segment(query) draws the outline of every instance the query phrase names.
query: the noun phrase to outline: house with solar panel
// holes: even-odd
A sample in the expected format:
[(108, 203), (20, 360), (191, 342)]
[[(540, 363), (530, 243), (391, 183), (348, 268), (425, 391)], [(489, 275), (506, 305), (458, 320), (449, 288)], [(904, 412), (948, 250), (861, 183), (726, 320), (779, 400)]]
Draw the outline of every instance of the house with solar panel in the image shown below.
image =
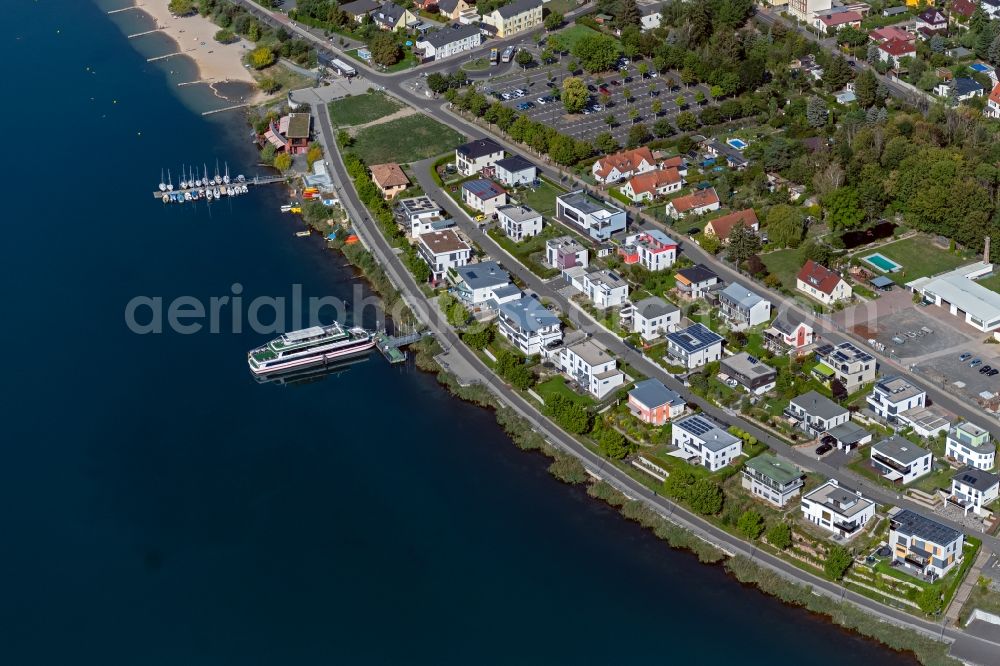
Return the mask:
[(720, 371), (748, 392), (755, 395), (761, 395), (773, 389), (776, 383), (777, 371), (766, 364), (756, 357), (746, 352), (741, 352), (722, 359)]
[(874, 518), (877, 506), (875, 502), (864, 497), (861, 492), (839, 484), (836, 479), (832, 479), (803, 496), (800, 506), (804, 519), (842, 539), (849, 539), (856, 536), (867, 523)]
[(739, 331), (770, 321), (771, 305), (770, 301), (738, 282), (733, 282), (719, 293), (719, 307), (722, 316), (731, 329)]
[(893, 561), (902, 567), (920, 575), (936, 578), (943, 577), (963, 559), (964, 535), (959, 531), (908, 509), (902, 509), (890, 518), (889, 545), (892, 555)]
[(507, 194), (503, 188), (489, 180), (483, 179), (477, 179), (463, 183), (461, 189), (462, 202), (472, 209), (480, 212), (487, 216), (493, 216), (499, 207), (504, 206), (507, 202)]
[(705, 467), (714, 472), (724, 467), (742, 454), (742, 440), (728, 432), (723, 426), (708, 416), (699, 413), (682, 418), (673, 422), (671, 430), (671, 443), (688, 461)]
[(971, 511), (977, 515), (991, 512), (983, 508), (1000, 498), (1000, 476), (983, 470), (972, 468), (965, 468), (957, 473), (952, 479), (951, 492), (948, 501), (962, 509), (966, 515)]
[(835, 345), (823, 345), (816, 349), (815, 356), (822, 361), (814, 368), (813, 373), (821, 381), (825, 382), (835, 378), (840, 381), (848, 392), (852, 393), (865, 384), (874, 382), (877, 370), (876, 358), (850, 341)]
[(779, 507), (783, 507), (799, 494), (800, 490), (804, 485), (805, 475), (803, 471), (791, 463), (782, 460), (771, 454), (764, 453), (745, 462), (743, 466), (741, 484), (743, 488), (749, 490), (753, 495)]
[(667, 358), (669, 362), (682, 366), (688, 369), (694, 369), (721, 359), (724, 338), (700, 323), (695, 323), (687, 328), (667, 334)]
[(583, 291), (597, 308), (604, 309), (611, 307), (621, 307), (627, 300), (629, 291), (628, 284), (622, 277), (615, 272), (608, 269), (587, 272), (583, 277)]

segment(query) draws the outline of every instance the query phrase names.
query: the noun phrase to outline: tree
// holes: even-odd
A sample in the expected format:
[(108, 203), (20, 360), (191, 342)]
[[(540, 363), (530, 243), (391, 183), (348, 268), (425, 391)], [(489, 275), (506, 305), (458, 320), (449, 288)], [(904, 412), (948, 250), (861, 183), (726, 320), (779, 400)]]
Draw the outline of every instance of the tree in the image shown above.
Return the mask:
[(701, 478), (696, 481), (690, 487), (687, 493), (688, 502), (693, 510), (703, 515), (714, 515), (721, 511), (724, 501), (723, 491), (717, 482), (707, 478)]
[(610, 427), (606, 426), (601, 428), (597, 439), (604, 454), (611, 459), (620, 460), (630, 452), (630, 448), (627, 440), (621, 433)]
[(874, 74), (871, 70), (866, 68), (860, 73), (855, 82), (855, 93), (858, 104), (861, 108), (868, 108), (875, 105), (878, 82)]
[(761, 247), (761, 241), (759, 237), (756, 233), (741, 222), (739, 222), (732, 229), (727, 240), (727, 255), (729, 260), (738, 266), (750, 257), (760, 251)]
[(260, 160), (262, 164), (273, 165), (276, 155), (276, 150), (273, 144), (267, 143), (260, 152)]
[(616, 23), (618, 28), (624, 28), (627, 26), (637, 26), (641, 24), (641, 14), (638, 8), (635, 0), (622, 0), (619, 5), (618, 12), (616, 16)]
[(850, 186), (837, 189), (823, 197), (822, 202), (826, 209), (826, 213), (832, 227), (836, 229), (851, 229), (860, 226), (864, 221), (865, 215), (859, 204), (859, 198), (856, 190)]
[(249, 64), (255, 69), (260, 70), (270, 66), (275, 62), (275, 56), (272, 50), (264, 45), (253, 50), (249, 55)]
[(654, 116), (658, 117), (662, 110), (662, 103), (658, 100), (654, 100), (651, 104), (651, 111), (654, 115)]
[(677, 500), (685, 500), (691, 487), (695, 481), (694, 474), (689, 470), (685, 468), (679, 468), (671, 472), (664, 482), (663, 487), (664, 492), (667, 496)]
[(809, 125), (815, 128), (823, 127), (827, 123), (828, 112), (826, 103), (818, 97), (811, 95), (808, 99), (806, 109), (806, 118)]
[(844, 58), (838, 55), (833, 58), (828, 66), (825, 70), (823, 81), (829, 90), (840, 90), (849, 81), (852, 75), (851, 68), (847, 64)]
[(550, 32), (559, 28), (562, 24), (564, 19), (563, 15), (557, 12), (550, 12), (544, 19), (543, 23), (546, 30)]
[(617, 122), (616, 116), (612, 113), (608, 113), (603, 118), (604, 122), (610, 127), (614, 127)]
[(764, 522), (762, 516), (757, 512), (749, 508), (741, 514), (738, 520), (737, 525), (738, 530), (751, 541), (757, 539), (764, 530)]
[(768, 212), (766, 218), (766, 225), (769, 241), (781, 247), (797, 248), (801, 244), (804, 227), (804, 214), (801, 208), (796, 207), (786, 204), (780, 204), (772, 207)]
[(624, 87), (622, 90), (622, 95), (627, 105), (632, 102), (634, 98), (631, 89), (628, 87)]
[(841, 546), (833, 546), (828, 549), (826, 558), (824, 562), (824, 572), (829, 579), (835, 581), (841, 579), (852, 563), (852, 558), (849, 552)]
[(683, 111), (676, 116), (676, 127), (682, 131), (694, 131), (698, 126), (698, 121), (696, 116), (690, 111)]
[(675, 103), (678, 109), (683, 109), (687, 103), (686, 98), (682, 95), (678, 95), (675, 99)]
[(515, 62), (523, 68), (526, 68), (534, 62), (534, 58), (530, 52), (524, 49), (518, 51), (517, 55), (515, 57)]
[(594, 142), (595, 148), (602, 153), (609, 154), (616, 152), (619, 148), (619, 145), (610, 132), (602, 132), (595, 137)]
[(464, 342), (475, 349), (482, 350), (493, 341), (494, 335), (494, 331), (493, 327), (487, 325), (477, 324), (467, 329), (461, 336)]
[(231, 30), (224, 28), (219, 30), (215, 33), (214, 38), (218, 42), (224, 44), (228, 44), (236, 41), (237, 37)]
[(661, 138), (669, 136), (673, 133), (674, 129), (668, 118), (660, 118), (653, 124), (653, 132), (657, 137)]
[(648, 128), (642, 123), (632, 125), (628, 133), (627, 144), (629, 148), (634, 148), (644, 144), (649, 140), (650, 136)]
[(590, 416), (585, 407), (560, 394), (548, 398), (542, 410), (562, 427), (573, 434), (582, 434), (590, 430)]
[(315, 162), (319, 160), (323, 157), (323, 148), (321, 143), (315, 143), (310, 146), (307, 152), (306, 156), (308, 168), (311, 170)]
[(195, 8), (192, 0), (169, 0), (168, 8), (171, 13), (177, 16), (185, 16), (194, 12)]
[(572, 54), (580, 63), (586, 71), (591, 72), (605, 71), (612, 68), (618, 58), (618, 42), (610, 36), (599, 34), (585, 36), (577, 41), (572, 50)]
[(281, 172), (285, 172), (292, 167), (292, 156), (283, 152), (278, 154), (274, 157), (273, 166)]
[(342, 148), (347, 148), (353, 145), (354, 141), (353, 137), (345, 130), (339, 130), (336, 138), (338, 145)]
[(780, 522), (774, 524), (767, 530), (766, 537), (767, 541), (773, 546), (782, 550), (786, 549), (792, 545), (792, 536), (791, 527), (786, 523)]
[(563, 81), (561, 98), (567, 112), (572, 113), (580, 113), (586, 106), (589, 100), (589, 93), (583, 80), (577, 77), (568, 77)]
[(390, 32), (380, 31), (368, 41), (368, 48), (371, 54), (372, 60), (377, 64), (383, 67), (388, 67), (397, 63), (402, 59), (403, 55), (402, 49), (396, 39), (396, 36)]
[(917, 594), (916, 602), (920, 609), (926, 614), (930, 615), (939, 612), (943, 606), (941, 590), (936, 586), (932, 585), (926, 587)]
[(262, 77), (257, 83), (259, 89), (268, 94), (271, 94), (279, 90), (281, 86), (279, 82), (272, 77)]
[(699, 233), (695, 238), (696, 242), (704, 251), (712, 255), (715, 255), (721, 247), (721, 241), (714, 235), (706, 235), (703, 233)]
[(697, 90), (694, 97), (697, 104), (700, 105), (704, 104), (706, 101), (706, 97), (704, 92), (700, 90)]
[(633, 108), (628, 111), (628, 116), (631, 124), (635, 124), (639, 117), (639, 111)]
[(436, 94), (441, 94), (447, 91), (450, 87), (450, 82), (448, 77), (438, 72), (435, 72), (428, 75), (426, 82), (429, 89)]

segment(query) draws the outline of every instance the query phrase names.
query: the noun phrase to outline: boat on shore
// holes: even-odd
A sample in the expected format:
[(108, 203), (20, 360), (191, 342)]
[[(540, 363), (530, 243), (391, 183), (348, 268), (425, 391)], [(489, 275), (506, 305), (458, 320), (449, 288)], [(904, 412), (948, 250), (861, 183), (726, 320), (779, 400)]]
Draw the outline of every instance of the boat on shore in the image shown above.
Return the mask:
[(326, 326), (316, 326), (286, 333), (262, 346), (248, 352), (248, 364), (252, 373), (260, 375), (296, 368), (328, 363), (368, 352), (376, 345), (375, 337), (372, 332), (360, 327), (346, 327), (336, 323)]

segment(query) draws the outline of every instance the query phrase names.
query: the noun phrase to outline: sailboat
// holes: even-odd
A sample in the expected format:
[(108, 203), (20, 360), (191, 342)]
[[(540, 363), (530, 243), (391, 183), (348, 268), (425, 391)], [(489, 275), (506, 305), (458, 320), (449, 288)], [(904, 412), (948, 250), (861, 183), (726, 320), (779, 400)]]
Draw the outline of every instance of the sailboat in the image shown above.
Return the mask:
[(202, 181), (203, 185), (207, 186), (211, 185), (211, 180), (208, 175), (207, 169), (207, 165), (203, 164), (203, 174)]
[(161, 192), (166, 191), (166, 184), (164, 180), (163, 174), (163, 170), (161, 168), (161, 177), (159, 185), (159, 189)]
[(230, 182), (230, 178), (228, 168), (228, 162), (226, 162), (225, 165), (225, 172), (223, 178), (223, 183), (227, 184), (227, 186)]
[(218, 185), (222, 183), (222, 179), (220, 174), (219, 172), (219, 168), (218, 161), (216, 161), (216, 165), (214, 179), (215, 184)]
[(187, 189), (188, 185), (187, 177), (183, 165), (182, 166), (182, 176), (179, 185), (181, 189)]
[(166, 185), (167, 192), (168, 191), (172, 191), (173, 189), (172, 178), (169, 169), (168, 169), (167, 173), (168, 177), (168, 181)]

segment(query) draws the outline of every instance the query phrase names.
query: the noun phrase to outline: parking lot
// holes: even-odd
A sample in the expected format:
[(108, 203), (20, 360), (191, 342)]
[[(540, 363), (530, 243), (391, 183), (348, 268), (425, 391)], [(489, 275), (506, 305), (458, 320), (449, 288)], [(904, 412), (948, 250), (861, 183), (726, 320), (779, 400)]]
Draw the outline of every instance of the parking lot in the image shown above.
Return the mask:
[(907, 307), (890, 313), (880, 313), (878, 317), (865, 323), (857, 324), (852, 329), (855, 334), (865, 339), (872, 338), (885, 347), (879, 350), (903, 360), (917, 359), (946, 350), (955, 349), (957, 355), (970, 340), (962, 333), (927, 315), (923, 308), (916, 307), (910, 303)]
[[(633, 109), (639, 113), (635, 123), (643, 123), (650, 129), (659, 118), (666, 118), (673, 124), (680, 111), (689, 110), (697, 114), (700, 107), (694, 100), (699, 89), (707, 98), (708, 88), (700, 85), (687, 88), (681, 85), (679, 72), (671, 72), (642, 78), (634, 61), (621, 70), (596, 75), (584, 74), (580, 76), (591, 89), (590, 104), (604, 107), (589, 113), (567, 114), (560, 99), (541, 104), (538, 99), (550, 96), (560, 88), (562, 80), (568, 76), (564, 60), (547, 66), (537, 64), (524, 71), (517, 70), (486, 82), (484, 92), (533, 120), (553, 127), (563, 134), (590, 141), (603, 132), (610, 132), (621, 145), (625, 143), (632, 121), (629, 114)], [(522, 96), (504, 100), (501, 95), (513, 93), (518, 90), (524, 91)], [(653, 114), (651, 106), (658, 100), (662, 108), (659, 116)], [(679, 94), (687, 100), (684, 108), (678, 107), (675, 101)], [(616, 123), (611, 127), (605, 120), (609, 114), (614, 115)], [(606, 106), (602, 100), (602, 84), (608, 98)], [(626, 101), (626, 91), (630, 92), (630, 100)], [(667, 83), (672, 81), (674, 85), (669, 89)]]

